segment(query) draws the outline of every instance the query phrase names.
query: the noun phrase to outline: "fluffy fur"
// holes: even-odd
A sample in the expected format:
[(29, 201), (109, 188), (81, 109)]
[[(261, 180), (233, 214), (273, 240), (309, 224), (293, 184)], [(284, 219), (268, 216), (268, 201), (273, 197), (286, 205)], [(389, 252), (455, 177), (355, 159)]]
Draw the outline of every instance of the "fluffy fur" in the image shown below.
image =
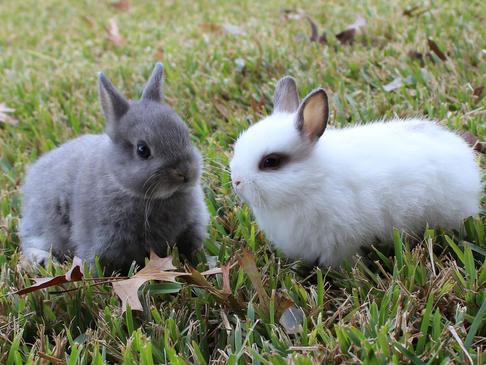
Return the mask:
[[(234, 147), (234, 156), (230, 165), (234, 189), (251, 207), (257, 222), (268, 238), (289, 257), (323, 265), (336, 265), (358, 252), (361, 246), (380, 241), (390, 243), (394, 227), (413, 234), (423, 232), (426, 225), (454, 230), (461, 226), (463, 219), (478, 214), (481, 190), (480, 173), (472, 150), (462, 138), (432, 121), (416, 119), (379, 122), (341, 129), (328, 129), (315, 142), (299, 129), (299, 118), (305, 107), (305, 100), (297, 110), (276, 105), (273, 114), (252, 126), (240, 136)], [(285, 154), (289, 159), (281, 168), (274, 170), (262, 170), (258, 167), (262, 157), (272, 153)], [(293, 79), (286, 77), (277, 87), (275, 102), (282, 98), (282, 92), (293, 92)], [(322, 122), (325, 129), (327, 118), (327, 104), (322, 110)], [(298, 97), (296, 93), (285, 98), (294, 106)]]
[[(23, 254), (29, 261), (40, 263), (48, 257), (49, 251), (61, 258), (67, 255), (76, 255), (93, 264), (95, 256), (99, 256), (103, 264), (110, 269), (126, 269), (134, 260), (141, 264), (151, 249), (159, 255), (166, 255), (168, 245), (177, 245), (182, 253), (189, 256), (200, 247), (206, 234), (208, 215), (199, 181), (201, 170), (201, 156), (198, 150), (191, 145), (188, 128), (172, 109), (161, 103), (163, 69), (161, 64), (157, 64), (140, 101), (127, 101), (101, 73), (99, 79), (99, 90), (101, 105), (107, 121), (106, 134), (81, 136), (44, 155), (29, 168), (23, 188), (23, 205), (20, 232)], [(150, 158), (144, 159), (138, 154), (137, 148), (142, 141), (150, 150)]]

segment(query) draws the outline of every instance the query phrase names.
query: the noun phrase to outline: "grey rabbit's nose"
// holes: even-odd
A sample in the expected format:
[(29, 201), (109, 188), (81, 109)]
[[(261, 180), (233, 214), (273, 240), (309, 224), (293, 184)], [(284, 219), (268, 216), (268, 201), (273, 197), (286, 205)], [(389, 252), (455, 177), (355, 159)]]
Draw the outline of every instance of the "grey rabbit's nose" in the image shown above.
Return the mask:
[(181, 181), (185, 183), (187, 183), (189, 181), (189, 177), (185, 174), (182, 172), (176, 169), (173, 169), (172, 173), (174, 177), (175, 177)]

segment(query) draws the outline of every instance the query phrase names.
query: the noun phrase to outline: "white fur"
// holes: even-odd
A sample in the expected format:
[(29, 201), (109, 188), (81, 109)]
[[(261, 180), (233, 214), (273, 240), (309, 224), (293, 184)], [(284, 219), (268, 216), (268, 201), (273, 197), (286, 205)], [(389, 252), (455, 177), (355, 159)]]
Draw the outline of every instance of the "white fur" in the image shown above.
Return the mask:
[[(461, 137), (431, 121), (416, 119), (379, 122), (341, 129), (328, 128), (314, 146), (306, 145), (295, 126), (296, 113), (278, 113), (273, 114), (251, 127), (241, 135), (234, 147), (234, 156), (230, 165), (234, 189), (251, 206), (257, 222), (269, 239), (289, 257), (326, 265), (334, 265), (358, 252), (361, 246), (372, 244), (378, 240), (386, 242), (391, 240), (394, 227), (410, 233), (421, 233), (426, 226), (456, 229), (461, 226), (463, 219), (478, 214), (481, 189), (480, 174), (473, 151)], [(285, 153), (291, 156), (291, 161), (278, 171), (260, 171), (258, 165), (261, 157), (274, 152)]]

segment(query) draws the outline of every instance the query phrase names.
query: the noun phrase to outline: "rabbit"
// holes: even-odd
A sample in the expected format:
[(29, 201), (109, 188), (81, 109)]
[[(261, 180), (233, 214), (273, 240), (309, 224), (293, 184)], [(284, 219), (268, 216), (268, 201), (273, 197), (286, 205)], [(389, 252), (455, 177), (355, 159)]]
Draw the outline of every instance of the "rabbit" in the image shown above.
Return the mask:
[(161, 102), (163, 95), (162, 85), (163, 65), (157, 62), (139, 101), (128, 101), (112, 84), (103, 73), (99, 73), (98, 88), (100, 104), (106, 121), (105, 133), (97, 135), (85, 135), (72, 140), (40, 157), (28, 170), (22, 190), (23, 196), (22, 217), (19, 229), (22, 253), (28, 263), (45, 264), (51, 250), (55, 258), (76, 255), (92, 265), (98, 255), (102, 265), (110, 270), (126, 270), (134, 260), (140, 265), (152, 249), (159, 256), (167, 254), (167, 245), (177, 245), (180, 252), (189, 257), (200, 248), (206, 235), (209, 216), (200, 182), (202, 159), (200, 152), (192, 145), (188, 128), (175, 111)]
[(462, 138), (433, 121), (418, 119), (382, 121), (340, 129), (326, 128), (329, 116), (328, 96), (322, 88), (311, 91), (300, 104), (295, 80), (287, 75), (277, 83), (274, 98), (274, 109), (271, 115), (250, 127), (240, 135), (234, 145), (234, 154), (230, 162), (231, 178), (234, 192), (250, 205), (256, 221), (268, 239), (288, 257), (321, 266), (339, 266), (343, 261), (355, 258), (361, 248), (378, 241), (388, 243), (392, 241), (394, 227), (411, 234), (422, 233), (427, 226), (448, 229), (459, 229), (464, 219), (477, 214), (480, 209), (481, 182), (479, 168), (476, 163), (474, 152)]

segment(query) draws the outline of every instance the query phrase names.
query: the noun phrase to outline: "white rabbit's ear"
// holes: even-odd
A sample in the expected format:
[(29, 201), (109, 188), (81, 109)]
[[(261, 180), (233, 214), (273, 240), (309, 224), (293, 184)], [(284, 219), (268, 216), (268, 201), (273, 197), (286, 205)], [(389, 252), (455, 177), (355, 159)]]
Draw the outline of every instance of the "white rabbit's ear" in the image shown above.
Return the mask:
[(324, 132), (327, 125), (329, 114), (329, 110), (327, 94), (322, 88), (318, 88), (307, 95), (300, 106), (297, 115), (296, 126), (302, 135), (309, 137), (312, 142), (317, 140)]
[(292, 113), (296, 111), (299, 105), (299, 100), (296, 83), (294, 79), (290, 76), (285, 76), (278, 81), (276, 87), (274, 94), (273, 102), (274, 106), (274, 112), (283, 112)]
[(161, 102), (163, 94), (162, 83), (163, 85), (163, 66), (161, 63), (157, 62), (147, 83), (143, 91), (141, 99), (150, 100), (158, 102)]
[(102, 110), (104, 114), (107, 121), (107, 128), (109, 131), (112, 130), (118, 120), (128, 111), (129, 107), (129, 103), (125, 98), (113, 85), (105, 76), (101, 71), (98, 75), (98, 82), (99, 98)]

